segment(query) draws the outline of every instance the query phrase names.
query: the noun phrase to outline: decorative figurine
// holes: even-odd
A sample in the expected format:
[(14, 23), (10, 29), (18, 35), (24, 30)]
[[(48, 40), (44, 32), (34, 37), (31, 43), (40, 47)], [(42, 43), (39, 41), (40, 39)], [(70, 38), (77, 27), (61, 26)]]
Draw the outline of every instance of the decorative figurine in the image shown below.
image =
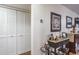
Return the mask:
[(58, 40), (58, 36), (56, 36), (55, 40)]

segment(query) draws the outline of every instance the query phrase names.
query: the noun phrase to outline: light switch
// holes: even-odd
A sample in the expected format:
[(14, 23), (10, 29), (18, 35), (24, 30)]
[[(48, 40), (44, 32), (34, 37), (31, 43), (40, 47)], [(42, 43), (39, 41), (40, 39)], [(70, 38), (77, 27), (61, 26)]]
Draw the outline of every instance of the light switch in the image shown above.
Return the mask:
[(43, 23), (43, 19), (40, 19), (40, 23)]

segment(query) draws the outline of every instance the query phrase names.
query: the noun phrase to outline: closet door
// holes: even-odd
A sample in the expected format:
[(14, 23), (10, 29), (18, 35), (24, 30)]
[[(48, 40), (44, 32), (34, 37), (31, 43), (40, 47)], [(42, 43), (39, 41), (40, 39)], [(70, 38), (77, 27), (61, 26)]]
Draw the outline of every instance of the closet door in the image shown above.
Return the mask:
[(31, 17), (30, 13), (26, 13), (25, 24), (25, 47), (26, 51), (30, 51), (31, 49)]
[(17, 54), (20, 54), (25, 52), (25, 13), (23, 12), (17, 11), (17, 22), (16, 20), (17, 30), (16, 28), (17, 32), (16, 30), (17, 34)]
[(16, 54), (16, 11), (14, 10), (7, 9), (7, 20), (8, 24), (7, 22), (8, 26), (8, 54)]
[(6, 55), (7, 53), (7, 16), (6, 9), (0, 7), (0, 55)]

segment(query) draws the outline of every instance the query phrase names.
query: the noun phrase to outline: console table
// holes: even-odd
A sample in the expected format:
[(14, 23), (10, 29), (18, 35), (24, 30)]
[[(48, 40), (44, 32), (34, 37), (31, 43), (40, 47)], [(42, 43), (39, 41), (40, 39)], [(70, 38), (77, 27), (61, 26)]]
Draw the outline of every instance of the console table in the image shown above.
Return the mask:
[(54, 54), (57, 55), (56, 50), (58, 47), (62, 46), (62, 48), (64, 44), (65, 46), (69, 41), (69, 39), (67, 38), (63, 39), (63, 38), (58, 39), (60, 40), (48, 40), (48, 42), (49, 46), (50, 46), (54, 48)]

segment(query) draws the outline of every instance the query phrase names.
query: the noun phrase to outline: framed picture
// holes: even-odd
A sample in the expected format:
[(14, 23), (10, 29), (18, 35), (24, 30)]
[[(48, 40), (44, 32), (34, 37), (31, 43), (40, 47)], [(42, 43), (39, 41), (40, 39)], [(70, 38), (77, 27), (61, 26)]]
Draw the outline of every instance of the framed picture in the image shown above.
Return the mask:
[(75, 18), (75, 27), (78, 28), (79, 28), (79, 18)]
[(62, 38), (67, 38), (67, 33), (63, 32), (62, 33)]
[(72, 17), (66, 16), (66, 28), (72, 28)]
[(61, 31), (61, 15), (51, 12), (51, 32)]

